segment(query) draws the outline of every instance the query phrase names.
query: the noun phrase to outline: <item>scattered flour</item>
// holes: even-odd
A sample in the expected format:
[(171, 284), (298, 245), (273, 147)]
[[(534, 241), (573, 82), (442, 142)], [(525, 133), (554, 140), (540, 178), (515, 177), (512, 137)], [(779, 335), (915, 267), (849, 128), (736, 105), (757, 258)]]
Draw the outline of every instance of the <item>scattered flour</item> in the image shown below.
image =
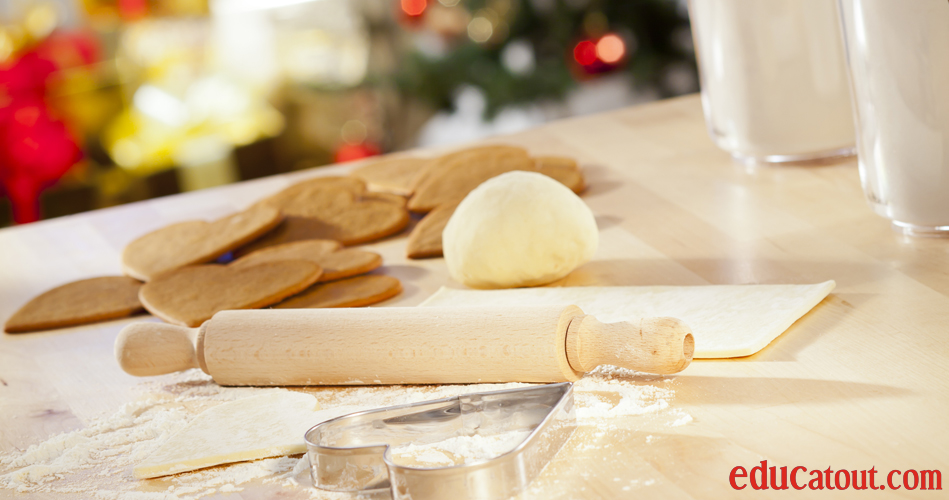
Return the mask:
[(691, 415), (680, 412), (681, 416), (668, 425), (675, 427), (685, 425), (694, 421)]
[[(264, 393), (276, 389), (220, 387), (198, 369), (162, 376), (139, 385), (140, 398), (107, 417), (94, 420), (84, 429), (56, 435), (19, 453), (0, 455), (0, 488), (23, 493), (62, 493), (103, 500), (154, 500), (177, 499), (192, 500), (211, 495), (225, 495), (242, 491), (252, 483), (274, 484), (294, 491), (292, 496), (313, 499), (352, 499), (353, 495), (323, 491), (311, 487), (307, 457), (282, 457), (235, 464), (148, 480), (136, 480), (132, 475), (132, 466), (204, 410), (222, 403)], [(620, 368), (602, 367), (576, 383), (574, 389), (579, 425), (597, 429), (598, 436), (616, 428), (609, 421), (622, 417), (664, 413), (675, 419), (671, 426), (685, 425), (693, 420), (687, 413), (669, 409), (675, 395), (668, 378), (650, 377)], [(513, 383), (454, 386), (391, 386), (336, 388), (307, 388), (306, 392), (315, 396), (324, 409), (345, 406), (371, 408), (412, 403), (467, 393), (524, 387), (530, 385)], [(442, 466), (487, 460), (512, 449), (526, 437), (528, 431), (515, 431), (496, 436), (459, 437), (425, 445), (408, 445), (393, 450), (395, 455), (419, 465)]]
[(527, 438), (531, 430), (516, 430), (494, 435), (486, 436), (478, 435), (454, 437), (433, 443), (421, 445), (410, 444), (397, 447), (392, 450), (393, 462), (405, 465), (439, 466), (469, 464), (483, 462), (499, 456), (513, 449)]

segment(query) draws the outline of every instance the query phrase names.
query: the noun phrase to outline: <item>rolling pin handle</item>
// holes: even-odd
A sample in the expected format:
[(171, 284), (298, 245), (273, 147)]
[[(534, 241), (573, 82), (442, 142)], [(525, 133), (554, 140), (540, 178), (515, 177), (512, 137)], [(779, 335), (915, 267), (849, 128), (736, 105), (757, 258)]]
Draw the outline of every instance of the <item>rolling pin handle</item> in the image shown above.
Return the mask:
[(135, 376), (151, 376), (165, 374), (199, 367), (207, 373), (206, 368), (198, 357), (199, 347), (203, 340), (204, 326), (197, 328), (188, 328), (170, 324), (150, 322), (137, 322), (124, 327), (117, 336), (114, 348), (115, 357), (121, 367), (125, 372)]
[(694, 339), (688, 326), (678, 319), (666, 317), (645, 318), (636, 323), (625, 322), (603, 323), (591, 315), (575, 316), (568, 327), (566, 342), (568, 362), (575, 371), (588, 372), (603, 364), (617, 366), (641, 372), (657, 374), (670, 374), (680, 372), (690, 364), (694, 353)]

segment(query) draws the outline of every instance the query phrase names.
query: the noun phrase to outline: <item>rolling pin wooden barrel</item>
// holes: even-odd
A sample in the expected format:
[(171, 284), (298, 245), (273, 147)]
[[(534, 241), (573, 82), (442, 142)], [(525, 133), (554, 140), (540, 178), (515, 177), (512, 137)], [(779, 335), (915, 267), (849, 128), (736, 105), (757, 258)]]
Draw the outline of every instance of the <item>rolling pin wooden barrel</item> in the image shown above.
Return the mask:
[(669, 374), (681, 371), (691, 362), (695, 343), (688, 326), (673, 318), (643, 318), (638, 324), (626, 322), (605, 324), (584, 313), (576, 305), (512, 307), (436, 307), (241, 310), (219, 312), (197, 329), (152, 322), (134, 323), (122, 329), (115, 343), (115, 355), (121, 367), (129, 374), (140, 376), (157, 375), (199, 367), (220, 385), (351, 385), (533, 382), (538, 383), (574, 381), (603, 363), (648, 373)]

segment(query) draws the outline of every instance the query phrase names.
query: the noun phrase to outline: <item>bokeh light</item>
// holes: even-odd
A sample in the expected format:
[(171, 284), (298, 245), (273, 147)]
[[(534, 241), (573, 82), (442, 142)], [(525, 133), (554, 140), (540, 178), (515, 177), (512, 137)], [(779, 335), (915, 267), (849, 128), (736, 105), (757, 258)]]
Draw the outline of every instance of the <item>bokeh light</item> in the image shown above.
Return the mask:
[(401, 0), (401, 8), (407, 15), (412, 16), (419, 16), (423, 14), (426, 9), (427, 5), (427, 0)]
[(367, 138), (368, 134), (368, 130), (365, 124), (359, 120), (354, 119), (346, 122), (341, 128), (341, 137), (344, 142), (348, 144), (362, 144)]
[(599, 59), (608, 64), (614, 64), (622, 60), (626, 52), (625, 44), (621, 38), (614, 34), (609, 34), (604, 36), (596, 43), (595, 54)]
[(588, 66), (594, 64), (597, 59), (597, 46), (592, 41), (584, 40), (577, 44), (574, 49), (574, 57), (577, 62), (578, 63), (584, 66)]
[(470, 39), (478, 43), (483, 43), (489, 41), (494, 32), (494, 28), (490, 20), (485, 17), (478, 16), (472, 19), (468, 25), (467, 31)]

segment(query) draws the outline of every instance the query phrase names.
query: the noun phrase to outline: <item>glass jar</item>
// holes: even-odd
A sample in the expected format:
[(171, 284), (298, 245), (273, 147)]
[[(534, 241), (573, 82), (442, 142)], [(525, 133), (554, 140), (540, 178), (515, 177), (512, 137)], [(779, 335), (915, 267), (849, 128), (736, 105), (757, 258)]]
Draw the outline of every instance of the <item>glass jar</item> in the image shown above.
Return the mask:
[(690, 0), (690, 16), (700, 73), (702, 101), (709, 132), (716, 144), (740, 160), (772, 162), (804, 161), (853, 154), (855, 141), (849, 86), (835, 0)]
[(863, 188), (870, 204), (877, 213), (890, 219), (896, 227), (909, 234), (949, 234), (949, 2), (942, 0), (840, 0), (840, 11), (852, 81), (856, 121), (859, 165)]

